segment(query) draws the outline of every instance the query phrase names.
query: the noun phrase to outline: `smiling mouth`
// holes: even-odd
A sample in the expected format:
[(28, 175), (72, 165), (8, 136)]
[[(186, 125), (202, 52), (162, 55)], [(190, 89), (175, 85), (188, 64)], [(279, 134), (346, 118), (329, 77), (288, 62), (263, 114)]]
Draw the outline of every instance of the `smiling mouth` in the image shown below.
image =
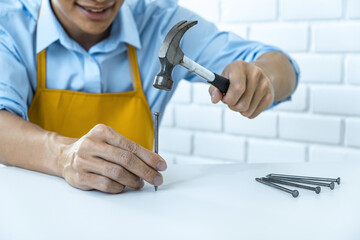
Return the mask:
[(109, 6), (99, 7), (88, 6), (84, 6), (77, 4), (75, 4), (79, 7), (87, 11), (94, 13), (100, 13), (104, 12), (109, 9), (113, 7), (113, 4)]
[(107, 19), (111, 14), (111, 9), (114, 7), (115, 3), (110, 4), (112, 5), (107, 4), (106, 6), (91, 6), (87, 5), (84, 6), (77, 3), (76, 4), (76, 5), (89, 19), (97, 21), (101, 21)]

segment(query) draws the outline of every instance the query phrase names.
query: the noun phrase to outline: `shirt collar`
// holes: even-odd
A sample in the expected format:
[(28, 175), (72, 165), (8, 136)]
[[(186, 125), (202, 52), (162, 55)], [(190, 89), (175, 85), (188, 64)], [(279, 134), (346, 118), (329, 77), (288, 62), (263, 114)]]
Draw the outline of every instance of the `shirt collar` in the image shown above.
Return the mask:
[(49, 0), (42, 0), (41, 6), (40, 7), (41, 9), (38, 17), (36, 35), (36, 53), (38, 53), (47, 47), (54, 42), (59, 39), (59, 33), (55, 24), (57, 20), (52, 11)]
[[(110, 36), (106, 39), (102, 41), (90, 48), (89, 53), (102, 52), (109, 52), (118, 48), (121, 43), (125, 44), (129, 44), (139, 49), (141, 48), (141, 42), (137, 26), (131, 10), (126, 1), (125, 0), (113, 22), (111, 28)], [(38, 53), (53, 43), (58, 40), (67, 48), (76, 50), (76, 49), (84, 51), (76, 42), (69, 38), (69, 37), (58, 21), (52, 10), (49, 0), (42, 0), (40, 13), (37, 21), (36, 44), (36, 52)]]

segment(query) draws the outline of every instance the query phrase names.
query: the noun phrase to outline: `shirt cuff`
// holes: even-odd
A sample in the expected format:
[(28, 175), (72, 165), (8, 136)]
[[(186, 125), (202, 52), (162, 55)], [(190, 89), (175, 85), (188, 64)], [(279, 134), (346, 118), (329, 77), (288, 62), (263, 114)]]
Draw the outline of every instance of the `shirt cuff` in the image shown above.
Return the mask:
[(28, 117), (24, 108), (19, 104), (9, 99), (4, 98), (0, 97), (0, 110), (5, 110), (9, 112), (17, 115), (24, 119), (24, 120), (29, 121)]

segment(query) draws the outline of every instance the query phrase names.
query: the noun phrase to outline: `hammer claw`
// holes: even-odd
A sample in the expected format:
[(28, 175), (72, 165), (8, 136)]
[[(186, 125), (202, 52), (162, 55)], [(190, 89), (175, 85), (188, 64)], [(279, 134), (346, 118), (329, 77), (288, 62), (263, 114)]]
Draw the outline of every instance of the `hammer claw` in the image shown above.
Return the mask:
[(153, 85), (154, 87), (159, 89), (168, 90), (168, 91), (172, 89), (173, 82), (171, 74), (175, 66), (179, 64), (202, 77), (212, 84), (225, 94), (229, 86), (229, 80), (222, 77), (212, 72), (186, 57), (180, 47), (180, 42), (183, 36), (187, 30), (198, 23), (198, 21), (184, 21), (179, 22), (175, 25), (171, 29), (166, 36), (160, 48), (159, 54), (159, 58), (161, 66), (159, 74), (155, 77)]

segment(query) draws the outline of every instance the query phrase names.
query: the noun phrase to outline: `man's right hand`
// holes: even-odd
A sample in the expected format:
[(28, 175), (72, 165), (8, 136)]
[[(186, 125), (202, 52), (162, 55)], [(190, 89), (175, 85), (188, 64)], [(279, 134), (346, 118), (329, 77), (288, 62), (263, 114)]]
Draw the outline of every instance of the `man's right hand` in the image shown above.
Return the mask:
[(112, 128), (102, 124), (97, 125), (85, 135), (72, 144), (63, 147), (59, 162), (62, 172), (62, 176), (68, 183), (74, 187), (85, 190), (95, 189), (103, 192), (114, 193), (118, 193), (122, 192), (125, 186), (137, 189), (141, 189), (144, 185), (144, 180), (156, 186), (161, 185), (163, 181), (163, 176), (157, 171), (164, 171), (167, 167), (165, 160), (155, 153), (146, 149), (121, 135)]

